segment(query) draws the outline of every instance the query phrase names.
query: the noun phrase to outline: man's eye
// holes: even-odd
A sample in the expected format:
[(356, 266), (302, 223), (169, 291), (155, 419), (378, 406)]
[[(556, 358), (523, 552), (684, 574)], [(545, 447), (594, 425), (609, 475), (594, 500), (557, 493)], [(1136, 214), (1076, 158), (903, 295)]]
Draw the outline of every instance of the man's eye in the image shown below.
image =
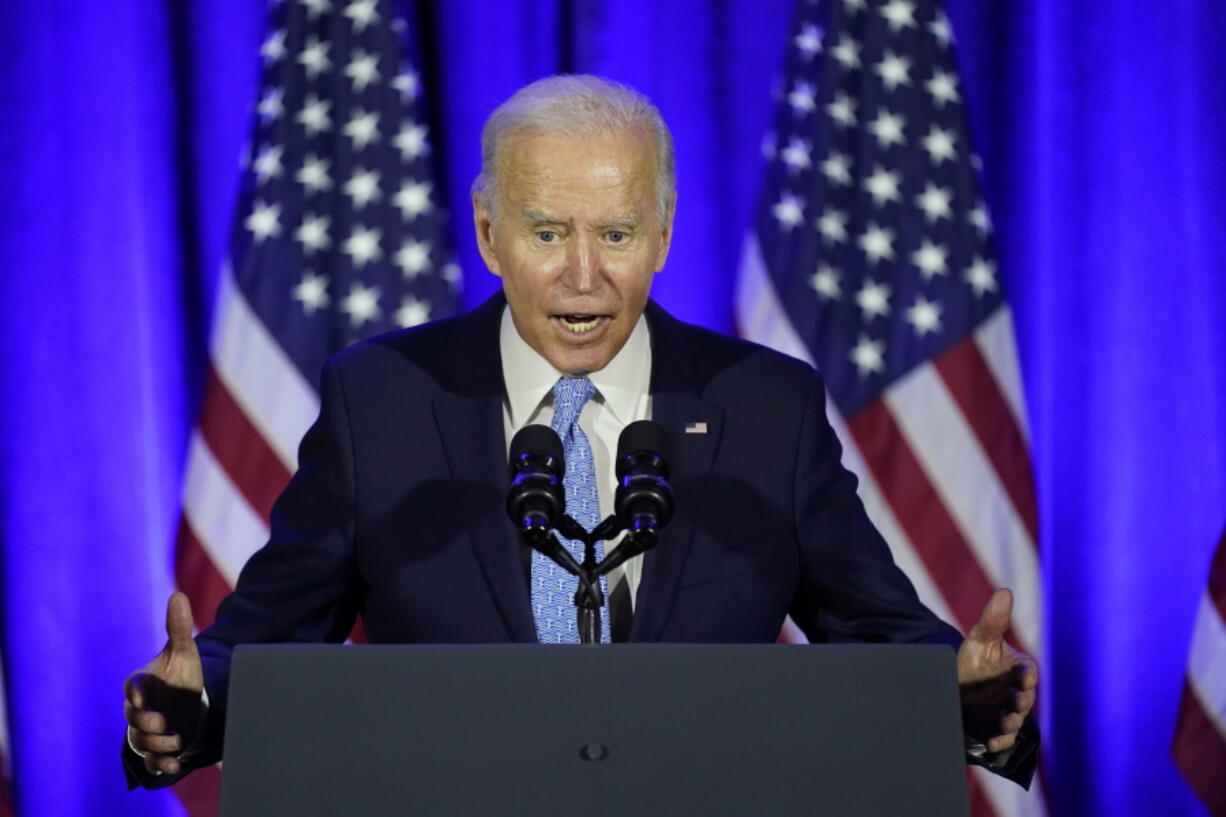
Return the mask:
[(544, 243), (553, 243), (558, 237), (554, 231), (545, 230), (537, 233), (538, 240)]
[(623, 243), (628, 239), (628, 235), (624, 232), (614, 230), (616, 231), (611, 231), (606, 234), (606, 238), (612, 243), (618, 244), (619, 243)]

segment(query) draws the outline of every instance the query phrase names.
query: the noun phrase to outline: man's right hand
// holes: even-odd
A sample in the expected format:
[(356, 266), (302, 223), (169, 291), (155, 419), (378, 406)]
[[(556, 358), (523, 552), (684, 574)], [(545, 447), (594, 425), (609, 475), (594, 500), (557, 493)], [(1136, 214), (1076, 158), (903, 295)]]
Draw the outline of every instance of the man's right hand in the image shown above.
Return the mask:
[(141, 670), (131, 675), (125, 683), (125, 716), (130, 744), (142, 755), (148, 772), (176, 774), (182, 770), (179, 757), (197, 736), (202, 712), (203, 673), (199, 652), (192, 637), (193, 620), (189, 599), (182, 593), (174, 593), (168, 601), (166, 620), (167, 641), (162, 651)]

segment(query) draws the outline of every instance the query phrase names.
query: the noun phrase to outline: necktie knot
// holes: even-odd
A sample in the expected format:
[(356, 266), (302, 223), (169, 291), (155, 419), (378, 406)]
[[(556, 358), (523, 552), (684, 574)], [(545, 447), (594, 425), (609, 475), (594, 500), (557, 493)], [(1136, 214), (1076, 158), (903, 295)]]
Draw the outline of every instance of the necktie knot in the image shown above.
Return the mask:
[(558, 380), (553, 388), (554, 402), (554, 414), (551, 426), (563, 437), (577, 421), (585, 404), (597, 392), (593, 383), (586, 377), (563, 377)]

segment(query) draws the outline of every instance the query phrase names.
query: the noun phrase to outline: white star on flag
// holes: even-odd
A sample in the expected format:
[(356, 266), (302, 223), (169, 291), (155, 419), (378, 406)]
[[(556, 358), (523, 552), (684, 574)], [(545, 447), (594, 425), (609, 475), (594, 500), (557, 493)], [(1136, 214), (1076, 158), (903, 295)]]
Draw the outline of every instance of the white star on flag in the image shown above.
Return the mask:
[(864, 377), (871, 373), (881, 373), (884, 369), (884, 359), (885, 345), (883, 341), (873, 341), (865, 335), (861, 335), (859, 341), (851, 351), (850, 357), (859, 370), (860, 375)]
[(816, 91), (811, 84), (799, 81), (788, 95), (788, 103), (797, 115), (806, 115), (816, 109)]
[(406, 296), (403, 300), (395, 315), (395, 320), (398, 325), (404, 328), (410, 328), (427, 322), (430, 318), (430, 303), (419, 301), (411, 296)]
[(282, 175), (281, 159), (283, 150), (280, 146), (274, 147), (270, 146), (263, 148), (254, 162), (254, 169), (261, 184), (265, 183), (271, 178), (276, 178)]
[(825, 242), (830, 244), (846, 242), (848, 236), (846, 228), (847, 224), (847, 216), (841, 211), (827, 207), (817, 221), (816, 225)]
[(995, 291), (997, 287), (995, 263), (982, 257), (977, 257), (972, 265), (966, 270), (965, 279), (974, 289), (976, 296), (982, 296), (986, 293)]
[(941, 218), (950, 218), (952, 212), (951, 207), (952, 193), (948, 190), (937, 186), (931, 182), (927, 182), (924, 192), (916, 198), (916, 204), (924, 213), (929, 223), (934, 223)]
[(342, 301), (340, 305), (340, 310), (348, 315), (354, 328), (358, 328), (365, 323), (377, 319), (381, 312), (379, 305), (380, 292), (378, 288), (373, 286), (367, 287), (360, 282), (354, 282), (350, 292)]
[(821, 41), (822, 33), (821, 29), (812, 24), (805, 24), (802, 29), (801, 33), (797, 35), (794, 41), (797, 47), (806, 59), (810, 59), (821, 50)]
[(354, 31), (360, 33), (379, 19), (376, 9), (376, 0), (356, 0), (346, 7), (344, 15), (352, 20)]
[(933, 97), (934, 103), (942, 107), (949, 103), (956, 103), (960, 100), (956, 87), (956, 79), (954, 75), (937, 69), (932, 78), (925, 85), (926, 90)]
[(280, 221), (280, 205), (276, 204), (269, 205), (257, 200), (252, 211), (245, 221), (246, 228), (251, 231), (256, 241), (261, 242), (269, 238), (278, 236), (281, 232)]
[(878, 116), (868, 127), (877, 139), (882, 150), (894, 144), (902, 145), (904, 141), (903, 131), (906, 123), (905, 118), (882, 109)]
[(826, 111), (838, 125), (849, 128), (855, 126), (857, 122), (856, 112), (857, 102), (844, 93), (838, 93), (835, 97), (827, 106)]
[(833, 151), (821, 164), (821, 170), (823, 174), (831, 183), (846, 186), (852, 183), (850, 158), (846, 155)]
[(296, 121), (302, 125), (309, 136), (313, 136), (331, 128), (331, 120), (329, 114), (329, 109), (331, 105), (331, 100), (321, 100), (315, 94), (310, 94), (305, 98), (302, 110), (297, 114)]
[(359, 267), (371, 262), (376, 261), (382, 257), (382, 251), (380, 247), (381, 231), (376, 228), (367, 228), (357, 225), (346, 240), (343, 247), (343, 251), (350, 256), (355, 267)]
[(885, 317), (890, 313), (889, 299), (893, 288), (883, 282), (876, 282), (871, 279), (865, 279), (863, 287), (857, 292), (855, 297), (856, 303), (863, 313), (865, 321), (878, 317)]
[(268, 92), (262, 99), (258, 106), (257, 111), (261, 118), (267, 121), (272, 121), (280, 118), (284, 114), (283, 97), (283, 92), (279, 89)]
[(897, 34), (904, 27), (914, 27), (916, 23), (914, 17), (914, 4), (906, 0), (892, 0), (880, 9), (880, 13), (887, 21), (892, 31)]
[(876, 207), (880, 208), (887, 202), (896, 202), (900, 201), (899, 185), (901, 180), (899, 173), (885, 170), (882, 166), (877, 165), (873, 174), (865, 179), (864, 188), (871, 196)]
[(394, 262), (402, 271), (406, 279), (412, 279), (428, 268), (430, 261), (430, 245), (425, 242), (418, 242), (412, 239), (407, 239), (394, 257)]
[(393, 202), (399, 208), (406, 219), (412, 219), (430, 211), (432, 207), (430, 199), (431, 184), (427, 182), (411, 182), (406, 181), (394, 197)]
[(893, 246), (894, 235), (891, 229), (881, 227), (872, 222), (866, 230), (858, 239), (858, 245), (865, 254), (870, 263), (875, 265), (884, 260), (892, 261), (895, 257)]
[(913, 326), (917, 334), (921, 337), (930, 332), (938, 333), (941, 327), (940, 318), (940, 303), (928, 301), (921, 294), (913, 305), (906, 310), (906, 318)]
[(772, 213), (783, 227), (790, 230), (800, 224), (803, 219), (803, 202), (796, 196), (790, 193), (784, 193), (781, 199), (773, 208)]
[(323, 72), (328, 71), (331, 67), (331, 62), (327, 54), (327, 45), (316, 37), (312, 36), (308, 40), (297, 61), (304, 67), (307, 78), (313, 80)]
[(285, 42), (285, 30), (278, 30), (269, 36), (262, 44), (260, 49), (260, 53), (265, 62), (274, 62), (284, 57), (286, 53)]
[(329, 161), (318, 157), (312, 154), (305, 156), (303, 165), (299, 170), (295, 178), (300, 183), (309, 191), (315, 193), (330, 189), (332, 185), (329, 173)]
[(925, 280), (931, 280), (934, 276), (947, 274), (947, 258), (948, 250), (926, 238), (921, 247), (912, 254), (912, 261), (921, 272)]
[(301, 5), (307, 8), (308, 12), (309, 18), (313, 20), (322, 14), (332, 10), (330, 0), (297, 0)]
[(417, 73), (411, 70), (406, 70), (400, 74), (392, 81), (392, 85), (401, 95), (405, 101), (412, 101), (416, 99), (420, 85), (420, 81)]
[(380, 178), (379, 174), (373, 171), (368, 171), (363, 168), (357, 168), (351, 178), (344, 186), (344, 193), (351, 198), (355, 209), (362, 209), (372, 202), (380, 200), (382, 196), (379, 186)]
[(791, 172), (797, 172), (811, 167), (811, 145), (803, 139), (793, 137), (785, 148), (780, 152), (780, 156)]
[(841, 295), (841, 289), (840, 282), (841, 274), (835, 267), (822, 263), (810, 279), (810, 284), (822, 300), (837, 300)]
[(399, 131), (393, 141), (394, 146), (398, 149), (406, 161), (414, 159), (428, 152), (428, 145), (426, 139), (427, 134), (425, 128), (416, 124), (405, 124)]
[(353, 58), (346, 67), (344, 73), (352, 80), (355, 90), (359, 92), (365, 89), (367, 85), (377, 80), (379, 76), (377, 55), (372, 55), (360, 50), (355, 50)]
[(922, 145), (928, 153), (933, 164), (938, 165), (945, 161), (955, 160), (956, 154), (953, 132), (933, 125), (928, 134), (922, 141)]
[(366, 112), (360, 109), (356, 109), (352, 117), (345, 126), (344, 133), (353, 141), (355, 150), (361, 150), (377, 139), (379, 134), (378, 130), (379, 112)]
[(306, 214), (302, 223), (295, 232), (295, 239), (302, 244), (304, 253), (308, 255), (320, 250), (327, 249), (331, 243), (328, 231), (330, 219), (327, 215)]
[(909, 74), (911, 64), (910, 60), (887, 51), (884, 55), (882, 61), (876, 65), (875, 70), (880, 77), (884, 86), (891, 91), (895, 90), (899, 85), (910, 85), (911, 81)]
[(308, 271), (292, 291), (293, 298), (301, 303), (307, 314), (312, 314), (317, 310), (327, 307), (331, 301), (327, 292), (328, 282), (326, 276), (316, 275)]
[(838, 43), (830, 52), (835, 58), (846, 70), (852, 70), (861, 67), (860, 50), (858, 43), (847, 34), (843, 34)]

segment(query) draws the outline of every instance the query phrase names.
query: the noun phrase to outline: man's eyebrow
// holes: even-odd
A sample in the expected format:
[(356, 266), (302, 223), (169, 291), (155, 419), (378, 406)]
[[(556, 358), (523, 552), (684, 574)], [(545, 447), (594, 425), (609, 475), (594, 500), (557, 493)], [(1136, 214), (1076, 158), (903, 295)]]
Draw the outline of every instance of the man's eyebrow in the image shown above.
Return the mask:
[(534, 224), (562, 224), (566, 223), (564, 220), (537, 210), (525, 208), (522, 212), (525, 217)]
[(641, 213), (637, 212), (632, 212), (600, 225), (600, 229), (623, 228), (633, 228), (639, 226), (643, 221), (643, 217)]

